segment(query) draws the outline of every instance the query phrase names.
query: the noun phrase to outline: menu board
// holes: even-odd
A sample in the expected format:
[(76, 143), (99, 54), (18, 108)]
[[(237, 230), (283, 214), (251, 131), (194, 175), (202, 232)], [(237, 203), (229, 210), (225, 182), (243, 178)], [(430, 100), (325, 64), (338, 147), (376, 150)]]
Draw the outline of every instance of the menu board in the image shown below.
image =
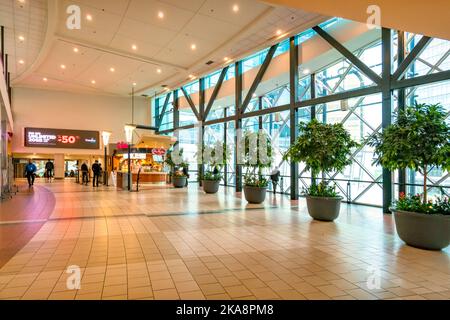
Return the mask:
[(99, 131), (70, 130), (66, 129), (33, 128), (25, 128), (25, 146), (30, 147), (64, 148), (77, 149), (99, 149), (100, 146), (99, 141)]

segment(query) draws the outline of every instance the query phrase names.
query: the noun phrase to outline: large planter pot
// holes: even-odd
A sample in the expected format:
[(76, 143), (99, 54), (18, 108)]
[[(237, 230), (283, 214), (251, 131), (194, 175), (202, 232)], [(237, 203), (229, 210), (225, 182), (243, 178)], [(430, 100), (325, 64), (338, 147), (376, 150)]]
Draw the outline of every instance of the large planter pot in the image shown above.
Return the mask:
[(404, 242), (411, 246), (423, 249), (432, 250), (440, 250), (446, 247), (450, 244), (450, 216), (437, 214), (427, 214), (412, 212), (400, 211), (391, 209), (394, 215), (395, 223), (398, 235)]
[(187, 177), (183, 176), (181, 177), (175, 176), (172, 178), (173, 184), (173, 186), (176, 188), (182, 188), (186, 186)]
[(306, 196), (307, 207), (309, 215), (314, 219), (322, 221), (332, 221), (336, 219), (339, 215), (342, 198), (340, 197), (320, 197)]
[(220, 180), (212, 181), (214, 180), (202, 180), (202, 184), (204, 192), (209, 194), (213, 194), (218, 192), (220, 184)]
[(257, 187), (245, 186), (244, 187), (244, 193), (246, 200), (250, 203), (255, 204), (259, 204), (265, 201), (266, 193), (267, 188), (266, 187), (262, 188)]

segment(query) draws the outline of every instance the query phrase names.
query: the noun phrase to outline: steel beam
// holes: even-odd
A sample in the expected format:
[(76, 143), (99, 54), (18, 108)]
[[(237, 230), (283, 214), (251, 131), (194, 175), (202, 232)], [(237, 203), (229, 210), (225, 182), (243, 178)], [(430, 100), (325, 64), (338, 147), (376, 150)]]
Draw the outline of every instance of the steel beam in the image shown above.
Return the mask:
[(158, 119), (158, 123), (156, 125), (158, 129), (159, 129), (163, 119), (165, 113), (168, 105), (168, 103), (172, 94), (172, 92), (169, 92), (166, 96), (166, 98), (164, 102), (163, 107), (160, 114), (159, 113)]
[[(399, 30), (397, 33), (398, 42), (397, 49), (397, 67), (399, 69), (405, 58), (405, 32)], [(399, 189), (399, 193), (406, 193), (406, 169), (399, 169), (398, 172)], [(398, 110), (404, 110), (406, 101), (405, 91), (404, 87), (398, 90)]]
[(215, 101), (220, 90), (224, 80), (229, 68), (229, 66), (226, 66), (222, 71), (211, 96), (206, 107), (205, 113), (203, 119), (203, 121), (206, 121), (206, 119), (208, 116), (213, 104)]
[[(296, 103), (298, 99), (299, 73), (299, 65), (298, 61), (299, 57), (298, 51), (299, 52), (295, 37), (291, 37), (289, 41), (290, 41), (290, 51), (289, 55), (290, 59), (290, 67), (289, 71), (290, 77), (290, 145), (292, 145), (296, 142), (298, 135), (298, 128), (299, 122), (298, 115), (298, 108), (296, 108)], [(290, 166), (290, 181), (291, 187), (290, 194), (291, 200), (298, 200), (299, 194), (299, 166), (297, 162), (291, 161)]]
[(443, 81), (450, 80), (450, 70), (449, 70), (441, 72), (425, 75), (412, 78), (395, 81), (392, 82), (392, 89), (398, 89), (423, 85), (429, 84), (431, 83)]
[(4, 61), (5, 57), (4, 58), (5, 52), (4, 34), (4, 26), (1, 26), (0, 29), (0, 37), (1, 55), (1, 60), (3, 67), (4, 76), (6, 76), (4, 65)]
[[(391, 42), (391, 30), (386, 28), (382, 28), (382, 78), (383, 80), (381, 85), (382, 89), (382, 126), (383, 130), (387, 128), (391, 124), (392, 106), (391, 72), (392, 63)], [(390, 170), (383, 168), (383, 213), (390, 213), (389, 208), (392, 201), (392, 175)]]
[(235, 192), (242, 192), (242, 165), (238, 163), (238, 138), (239, 130), (242, 129), (241, 106), (242, 108), (242, 90), (243, 86), (242, 79), (242, 61), (235, 62), (235, 112), (236, 116), (235, 117), (235, 128), (236, 132), (235, 139), (235, 183)]
[(431, 41), (432, 40), (431, 38), (426, 36), (422, 36), (422, 37), (405, 59), (402, 62), (392, 76), (393, 81), (394, 80), (398, 80), (403, 77), (405, 73), (409, 67), (414, 61), (423, 51), (426, 47)]
[(183, 86), (180, 87), (180, 88), (188, 103), (191, 109), (195, 115), (198, 121), (201, 121), (201, 117), (199, 113), (196, 108), (196, 107), (191, 98)]
[(317, 33), (326, 41), (361, 71), (370, 79), (377, 84), (381, 84), (381, 78), (373, 71), (363, 62), (334, 38), (320, 27), (316, 26), (312, 29)]
[(324, 104), (330, 102), (358, 97), (366, 95), (369, 95), (381, 92), (381, 86), (373, 86), (369, 87), (347, 91), (329, 95), (316, 98), (297, 102), (296, 105), (298, 108), (311, 106), (314, 105)]
[(240, 112), (242, 114), (244, 113), (253, 96), (255, 92), (266, 72), (270, 63), (271, 62), (279, 44), (276, 44), (270, 48), (266, 56), (264, 61), (259, 70), (242, 104)]
[[(204, 131), (205, 133), (203, 120), (205, 117), (205, 77), (204, 79), (203, 77), (199, 79), (199, 110), (200, 120), (199, 118), (200, 123), (201, 137), (200, 135), (201, 142), (200, 146), (201, 150), (198, 150), (199, 154), (203, 152), (204, 144)], [(203, 161), (203, 154), (201, 155), (202, 163), (198, 165), (198, 177), (201, 179), (198, 179), (200, 187), (201, 185), (202, 187), (202, 178), (204, 174), (204, 169), (205, 169)]]

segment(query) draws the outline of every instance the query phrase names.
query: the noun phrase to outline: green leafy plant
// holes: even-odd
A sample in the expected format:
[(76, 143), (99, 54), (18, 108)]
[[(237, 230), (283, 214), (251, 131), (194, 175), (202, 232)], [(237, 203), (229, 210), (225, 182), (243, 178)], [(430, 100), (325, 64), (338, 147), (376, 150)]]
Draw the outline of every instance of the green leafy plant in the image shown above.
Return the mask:
[(264, 170), (271, 167), (273, 154), (272, 144), (266, 132), (261, 131), (257, 133), (247, 131), (244, 134), (245, 145), (244, 152), (244, 164), (246, 168), (246, 172), (244, 175), (244, 185), (251, 187), (266, 188), (268, 185), (268, 179), (264, 177)]
[[(395, 123), (384, 129), (382, 133), (372, 136), (369, 140), (369, 144), (375, 148), (375, 155), (374, 164), (378, 164), (390, 170), (403, 169), (408, 168), (420, 172), (423, 176), (423, 195), (420, 199), (424, 205), (428, 205), (427, 182), (429, 170), (433, 167), (438, 166), (448, 171), (450, 167), (450, 127), (446, 122), (446, 114), (440, 104), (417, 104), (407, 107), (396, 114), (396, 119)], [(418, 201), (416, 196), (413, 201)]]
[(401, 193), (398, 201), (394, 204), (396, 209), (403, 211), (414, 212), (428, 214), (439, 214), (450, 215), (450, 205), (448, 197), (438, 197), (435, 201), (429, 200), (424, 204), (422, 195), (419, 194), (410, 196), (405, 195), (405, 193)]
[[(306, 165), (306, 170), (310, 170), (313, 178), (314, 183), (308, 188), (304, 189), (304, 193), (311, 196), (326, 197), (338, 197), (334, 187), (329, 186), (325, 179), (325, 174), (332, 172), (342, 172), (344, 168), (352, 163), (351, 155), (353, 149), (360, 145), (353, 139), (341, 123), (333, 124), (325, 124), (314, 119), (308, 123), (302, 122), (299, 126), (299, 136), (295, 143), (290, 147), (283, 157), (284, 161), (289, 159), (293, 162), (304, 162)], [(315, 182), (320, 172), (323, 173), (321, 181), (318, 186)]]
[(324, 182), (320, 182), (319, 184), (313, 184), (308, 188), (303, 188), (303, 194), (315, 197), (333, 197), (331, 198), (339, 197), (339, 195), (336, 191), (336, 187), (335, 186), (331, 186)]
[[(203, 146), (203, 156), (207, 155), (205, 162), (206, 168), (204, 174), (200, 178), (201, 180), (214, 181), (219, 181), (224, 177), (221, 173), (222, 168), (226, 165), (229, 158), (229, 153), (225, 144), (220, 145), (220, 148), (216, 148), (217, 144), (214, 146)], [(218, 157), (217, 151), (223, 152), (222, 153), (221, 157)]]

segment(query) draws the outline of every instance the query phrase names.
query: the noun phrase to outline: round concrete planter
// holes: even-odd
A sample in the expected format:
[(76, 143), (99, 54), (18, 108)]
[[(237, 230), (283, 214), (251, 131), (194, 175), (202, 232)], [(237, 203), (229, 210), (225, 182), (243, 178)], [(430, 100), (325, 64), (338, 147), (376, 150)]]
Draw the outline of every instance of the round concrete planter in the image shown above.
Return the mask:
[(220, 180), (202, 180), (202, 184), (204, 192), (210, 194), (214, 194), (218, 192), (220, 184)]
[(176, 176), (175, 175), (172, 179), (173, 185), (175, 188), (182, 188), (186, 186), (186, 183), (187, 177), (183, 176), (182, 177)]
[(306, 196), (307, 206), (309, 215), (314, 219), (322, 221), (334, 221), (339, 215), (340, 210), (340, 206), (342, 199), (341, 197), (332, 198), (328, 197), (318, 197)]
[(414, 247), (430, 250), (440, 250), (446, 247), (450, 244), (450, 216), (437, 214), (426, 214), (413, 212), (399, 211), (391, 209), (394, 215), (397, 232), (400, 238), (407, 244)]
[(255, 204), (259, 204), (265, 201), (266, 193), (267, 187), (263, 188), (247, 186), (244, 186), (244, 193), (246, 200), (250, 203)]

